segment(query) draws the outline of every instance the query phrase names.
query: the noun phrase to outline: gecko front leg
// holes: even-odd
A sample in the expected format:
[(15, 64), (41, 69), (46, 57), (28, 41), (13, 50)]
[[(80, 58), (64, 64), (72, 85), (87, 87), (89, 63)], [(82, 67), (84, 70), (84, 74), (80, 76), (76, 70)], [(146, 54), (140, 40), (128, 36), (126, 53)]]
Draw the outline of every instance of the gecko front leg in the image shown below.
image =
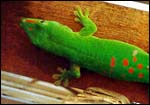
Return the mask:
[(60, 67), (58, 67), (58, 70), (62, 73), (58, 74), (53, 74), (52, 78), (53, 76), (53, 80), (54, 79), (58, 80), (53, 84), (57, 85), (61, 85), (62, 81), (63, 83), (63, 84), (65, 87), (68, 86), (69, 82), (69, 79), (74, 78), (79, 78), (80, 76), (80, 67), (78, 65), (74, 64), (72, 64), (70, 68), (70, 70), (64, 69)]
[(78, 6), (77, 6), (75, 11), (74, 12), (75, 17), (76, 16), (75, 20), (76, 22), (80, 22), (84, 27), (78, 32), (81, 36), (87, 36), (92, 35), (97, 31), (97, 27), (95, 23), (88, 17), (89, 15), (89, 11), (87, 8), (86, 11), (85, 10), (84, 15), (80, 7)]

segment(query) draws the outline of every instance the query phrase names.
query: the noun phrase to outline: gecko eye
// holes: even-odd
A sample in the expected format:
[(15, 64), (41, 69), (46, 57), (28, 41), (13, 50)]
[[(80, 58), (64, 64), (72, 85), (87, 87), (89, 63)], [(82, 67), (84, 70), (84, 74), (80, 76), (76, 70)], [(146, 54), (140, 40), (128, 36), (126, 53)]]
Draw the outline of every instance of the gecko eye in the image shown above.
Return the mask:
[(42, 23), (44, 23), (44, 20), (39, 21)]

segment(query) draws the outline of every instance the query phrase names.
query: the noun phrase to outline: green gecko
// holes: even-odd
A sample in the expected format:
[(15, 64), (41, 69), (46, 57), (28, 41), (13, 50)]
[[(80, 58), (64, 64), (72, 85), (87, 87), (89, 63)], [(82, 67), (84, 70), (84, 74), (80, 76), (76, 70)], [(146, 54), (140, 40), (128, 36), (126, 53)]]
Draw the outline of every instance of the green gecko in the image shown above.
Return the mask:
[(69, 70), (63, 69), (59, 67), (60, 74), (55, 74), (54, 73), (53, 78), (57, 80), (54, 84), (60, 85), (63, 81), (63, 83), (66, 87), (68, 84), (68, 80), (74, 77), (79, 79), (80, 75), (80, 67), (87, 68), (85, 69), (90, 70), (98, 73), (102, 75), (121, 80), (122, 80), (145, 83), (149, 83), (149, 54), (143, 50), (135, 46), (121, 41), (115, 40), (104, 39), (93, 36), (93, 35), (97, 30), (96, 24), (88, 17), (89, 13), (88, 9), (83, 13), (80, 7), (77, 7), (75, 11), (74, 10), (75, 17), (76, 15), (75, 21), (80, 23), (84, 26), (83, 27), (79, 32), (75, 32), (71, 29), (70, 28), (55, 21), (51, 21), (39, 19), (29, 18), (25, 18), (21, 19), (20, 26), (24, 29), (31, 41), (34, 45), (43, 49), (47, 51), (66, 58), (71, 62), (71, 65)]

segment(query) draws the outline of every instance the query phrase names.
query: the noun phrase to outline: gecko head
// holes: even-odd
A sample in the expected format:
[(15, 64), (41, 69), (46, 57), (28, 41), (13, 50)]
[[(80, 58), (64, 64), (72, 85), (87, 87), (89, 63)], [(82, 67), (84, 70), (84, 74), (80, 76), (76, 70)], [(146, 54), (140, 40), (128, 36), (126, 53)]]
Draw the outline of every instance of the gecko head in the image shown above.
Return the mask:
[(45, 44), (45, 43), (49, 43), (50, 44), (55, 42), (53, 41), (62, 41), (61, 39), (65, 37), (66, 34), (62, 34), (64, 33), (64, 30), (69, 30), (70, 32), (70, 29), (66, 28), (67, 27), (63, 25), (58, 22), (54, 21), (42, 20), (43, 19), (27, 18), (22, 18), (20, 22), (20, 25), (24, 30), (27, 34), (33, 44), (39, 46), (39, 47)]
[(42, 43), (43, 40), (47, 38), (49, 34), (48, 33), (51, 28), (51, 27), (48, 26), (50, 21), (40, 19), (30, 18), (22, 18), (20, 22), (20, 25), (24, 30), (27, 34), (33, 44), (37, 45), (41, 43)]

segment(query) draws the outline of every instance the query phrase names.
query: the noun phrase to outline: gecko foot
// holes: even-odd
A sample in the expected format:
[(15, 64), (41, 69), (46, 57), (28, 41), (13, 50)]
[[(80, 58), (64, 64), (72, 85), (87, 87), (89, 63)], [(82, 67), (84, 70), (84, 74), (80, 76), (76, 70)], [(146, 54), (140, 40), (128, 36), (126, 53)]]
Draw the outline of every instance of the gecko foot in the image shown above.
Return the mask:
[(54, 84), (58, 86), (59, 84), (60, 86), (62, 82), (64, 86), (67, 87), (69, 83), (69, 71), (67, 71), (67, 70), (60, 67), (57, 68), (57, 70), (61, 73), (59, 74), (53, 74), (52, 78), (56, 80), (54, 83)]
[(78, 6), (77, 6), (74, 12), (75, 17), (76, 15), (75, 21), (78, 22), (82, 23), (82, 22), (84, 18), (88, 18), (89, 14), (89, 11), (87, 7), (86, 12), (85, 10), (84, 15), (80, 7)]

